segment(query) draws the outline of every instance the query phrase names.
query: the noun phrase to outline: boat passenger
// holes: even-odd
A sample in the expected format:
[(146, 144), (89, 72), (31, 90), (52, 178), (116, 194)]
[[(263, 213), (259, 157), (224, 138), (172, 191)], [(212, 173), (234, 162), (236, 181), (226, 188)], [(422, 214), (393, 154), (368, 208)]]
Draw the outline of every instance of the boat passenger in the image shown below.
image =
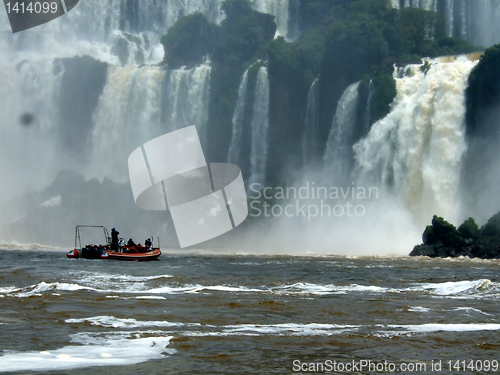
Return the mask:
[(133, 238), (129, 238), (127, 245), (128, 247), (132, 247), (136, 246), (136, 245), (132, 239)]
[(151, 248), (152, 244), (151, 237), (145, 240), (145, 247), (149, 248), (150, 246)]
[(118, 250), (118, 246), (119, 238), (118, 239), (119, 232), (114, 228), (112, 228), (111, 235), (112, 238), (111, 247), (112, 250)]

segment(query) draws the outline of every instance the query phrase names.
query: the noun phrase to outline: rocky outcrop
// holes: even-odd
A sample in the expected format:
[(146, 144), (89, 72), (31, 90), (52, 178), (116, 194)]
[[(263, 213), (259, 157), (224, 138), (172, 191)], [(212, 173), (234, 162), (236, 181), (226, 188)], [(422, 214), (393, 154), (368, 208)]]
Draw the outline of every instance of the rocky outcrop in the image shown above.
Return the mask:
[(432, 222), (432, 226), (427, 226), (422, 236), (423, 244), (415, 246), (409, 256), (448, 257), (468, 256), (472, 258), (493, 259), (500, 259), (500, 212), (489, 220), (487, 224), (479, 229), (473, 218), (467, 219), (458, 229), (440, 217), (434, 216)]

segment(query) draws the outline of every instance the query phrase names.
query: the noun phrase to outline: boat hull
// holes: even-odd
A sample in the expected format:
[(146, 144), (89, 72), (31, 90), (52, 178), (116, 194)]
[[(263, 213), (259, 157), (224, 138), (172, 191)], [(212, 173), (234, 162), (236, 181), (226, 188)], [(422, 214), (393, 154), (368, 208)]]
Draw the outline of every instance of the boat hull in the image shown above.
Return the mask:
[(157, 260), (161, 253), (160, 249), (154, 249), (148, 252), (142, 253), (124, 253), (109, 251), (104, 252), (101, 256), (101, 259), (107, 259), (127, 261), (148, 261)]

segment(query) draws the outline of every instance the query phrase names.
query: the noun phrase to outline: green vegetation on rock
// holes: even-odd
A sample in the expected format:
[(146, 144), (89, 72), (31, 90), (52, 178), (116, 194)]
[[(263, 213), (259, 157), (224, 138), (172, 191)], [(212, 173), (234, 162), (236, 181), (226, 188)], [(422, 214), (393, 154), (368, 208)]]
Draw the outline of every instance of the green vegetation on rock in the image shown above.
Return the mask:
[(166, 35), (162, 37), (161, 42), (165, 51), (164, 63), (168, 64), (170, 68), (176, 68), (193, 63), (200, 63), (204, 56), (212, 53), (217, 47), (221, 31), (219, 26), (208, 22), (204, 15), (200, 13), (196, 13), (182, 18), (171, 27)]
[(423, 245), (416, 245), (410, 255), (411, 256), (450, 257), (463, 256), (486, 258), (500, 258), (500, 211), (490, 219), (487, 224), (480, 228), (478, 226), (473, 218), (469, 218), (462, 223), (457, 230), (454, 226), (446, 221), (441, 217), (434, 216), (432, 220), (432, 226), (427, 226), (422, 236)]

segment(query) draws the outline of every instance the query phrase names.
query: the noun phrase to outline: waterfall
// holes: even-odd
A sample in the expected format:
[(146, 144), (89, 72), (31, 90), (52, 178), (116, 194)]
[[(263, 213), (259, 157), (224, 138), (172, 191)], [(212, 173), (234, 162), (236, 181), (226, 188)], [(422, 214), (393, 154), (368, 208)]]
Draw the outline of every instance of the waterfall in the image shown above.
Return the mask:
[[(442, 0), (442, 7), (438, 7), (439, 0), (405, 0), (403, 4), (406, 7), (418, 7), (423, 9), (441, 12), (445, 22), (445, 28), (447, 36), (454, 36), (468, 39), (478, 45), (486, 46), (487, 47), (500, 42), (500, 25), (497, 20), (500, 19), (500, 2), (497, 0)], [(399, 9), (400, 5), (399, 1), (391, 0), (392, 7)]]
[(447, 35), (449, 36), (453, 36), (454, 24), (454, 1), (456, 0), (446, 0), (445, 6), (446, 12), (446, 27)]
[[(163, 57), (163, 49), (158, 41), (180, 17), (199, 12), (203, 13), (210, 22), (220, 24), (225, 16), (222, 10), (223, 0), (130, 0), (121, 2), (116, 0), (86, 0), (80, 2), (73, 10), (63, 17), (15, 35), (11, 33), (7, 17), (0, 17), (0, 45), (7, 55), (16, 54), (19, 61), (30, 58), (35, 54), (51, 57), (69, 57), (86, 54), (102, 61), (117, 65), (132, 64), (138, 65), (146, 63), (152, 64), (160, 62)], [(288, 36), (289, 0), (253, 0), (252, 5), (257, 10), (275, 16), (279, 35)]]
[(348, 87), (343, 94), (337, 105), (336, 112), (333, 119), (331, 129), (329, 135), (325, 152), (323, 159), (326, 167), (332, 174), (335, 179), (343, 182), (348, 178), (351, 171), (352, 150), (353, 140), (356, 118), (356, 110), (359, 98), (358, 89), (360, 82), (356, 82)]
[(108, 78), (97, 108), (94, 114), (94, 126), (91, 145), (93, 160), (87, 173), (87, 177), (110, 178), (117, 181), (124, 181), (128, 177), (126, 161), (129, 155), (137, 146), (161, 134), (160, 122), (161, 116), (161, 87), (166, 73), (155, 67), (136, 68), (132, 66), (124, 67), (111, 66), (108, 70)]
[(441, 215), (455, 221), (459, 212), (459, 201), (458, 190), (460, 178), (461, 163), (466, 150), (465, 135), (465, 91), (469, 74), (478, 61), (471, 61), (466, 55), (453, 59), (439, 59), (429, 60), (431, 68), (426, 74), (419, 70), (419, 66), (413, 66), (413, 75), (395, 79), (397, 83), (397, 95), (391, 111), (386, 117), (373, 125), (367, 137), (354, 146), (355, 157), (360, 171), (360, 179), (367, 183), (376, 183), (400, 197), (419, 224), (425, 223), (435, 214)]
[(107, 0), (86, 0), (80, 2), (73, 10), (63, 17), (29, 30), (12, 35), (7, 17), (0, 17), (0, 45), (5, 43), (10, 54), (16, 53), (19, 60), (31, 58), (34, 53), (49, 57), (69, 57), (86, 54), (100, 60), (113, 64), (130, 64), (157, 63), (163, 59), (163, 49), (159, 43), (160, 38), (180, 17), (197, 12), (205, 14), (210, 22), (220, 23), (224, 17), (221, 7), (223, 0), (170, 0), (166, 1), (148, 0), (131, 0), (127, 1)]
[(267, 67), (261, 67), (258, 72), (255, 93), (255, 99), (251, 124), (251, 151), (250, 155), (251, 169), (251, 175), (248, 186), (257, 183), (262, 187), (265, 185), (268, 141), (269, 113), (269, 101), (270, 93)]
[(277, 26), (276, 36), (282, 36), (286, 38), (288, 37), (289, 6), (289, 0), (252, 0), (252, 4), (255, 10), (259, 11), (259, 12), (273, 15), (275, 18), (275, 22)]
[(94, 115), (94, 126), (91, 145), (93, 160), (87, 171), (87, 177), (108, 178), (122, 182), (128, 180), (127, 160), (130, 153), (140, 145), (167, 132), (195, 124), (203, 142), (206, 136), (206, 129), (210, 67), (207, 63), (192, 69), (182, 68), (168, 72), (163, 71), (158, 67), (145, 67), (139, 68), (131, 66), (123, 67), (110, 66), (108, 73), (108, 79)]
[(436, 11), (437, 9), (437, 0), (420, 0), (419, 5), (420, 8), (427, 10)]
[(364, 134), (368, 133), (369, 130), (372, 123), (371, 122), (372, 101), (372, 99), (375, 87), (374, 86), (373, 79), (371, 79), (369, 83), (368, 95), (367, 100), (367, 105), (365, 119), (365, 129)]
[(179, 69), (170, 71), (169, 78), (167, 83), (163, 107), (163, 120), (164, 126), (167, 131), (171, 131), (193, 125), (197, 126), (198, 133), (203, 146), (206, 146), (206, 124), (208, 117), (208, 109), (211, 67), (209, 60), (203, 64), (197, 67), (190, 69), (183, 67)]
[(317, 106), (318, 100), (317, 86), (318, 78), (313, 81), (309, 91), (306, 112), (305, 125), (302, 145), (303, 151), (303, 162), (305, 166), (313, 160), (318, 147), (318, 140), (317, 136), (318, 120)]
[(248, 69), (244, 72), (238, 91), (238, 97), (235, 109), (233, 114), (232, 121), (232, 137), (229, 149), (228, 156), (228, 162), (234, 164), (238, 164), (240, 157), (244, 116), (245, 105), (247, 98), (248, 74)]

